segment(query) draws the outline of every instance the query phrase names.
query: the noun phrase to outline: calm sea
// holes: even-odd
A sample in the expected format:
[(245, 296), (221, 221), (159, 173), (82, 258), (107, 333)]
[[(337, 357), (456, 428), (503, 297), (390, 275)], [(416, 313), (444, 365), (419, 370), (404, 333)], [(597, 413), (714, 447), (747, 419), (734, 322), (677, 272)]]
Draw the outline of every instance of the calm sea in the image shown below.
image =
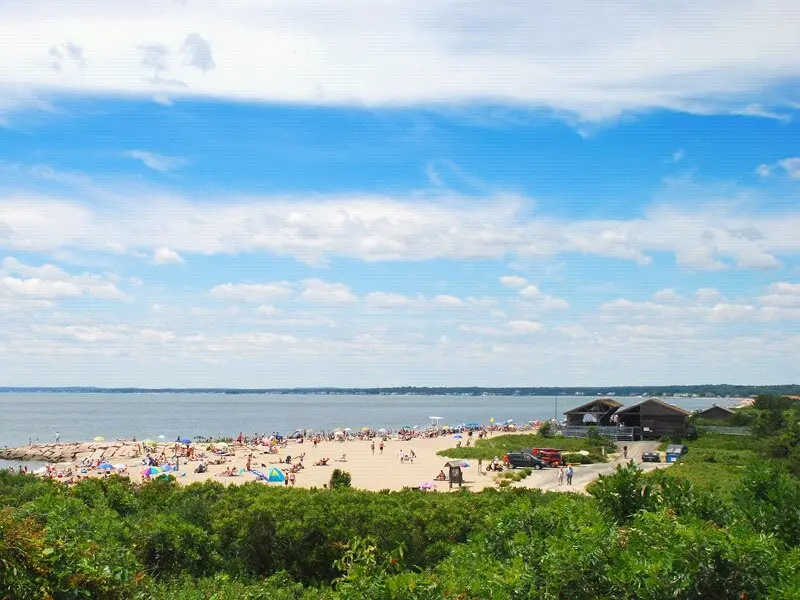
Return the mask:
[[(0, 446), (16, 446), (32, 442), (51, 442), (59, 431), (61, 441), (85, 441), (101, 435), (108, 440), (135, 436), (139, 440), (163, 435), (168, 441), (179, 437), (210, 436), (235, 436), (241, 431), (248, 433), (290, 433), (300, 428), (327, 430), (350, 427), (354, 430), (364, 427), (398, 429), (404, 426), (426, 426), (432, 416), (442, 417), (441, 424), (456, 424), (473, 421), (487, 424), (492, 417), (498, 422), (508, 419), (521, 423), (529, 420), (553, 418), (556, 401), (555, 397), (491, 396), (394, 396), (210, 394), (100, 394), (54, 393), (16, 394), (0, 394)], [(706, 408), (716, 402), (723, 405), (734, 401), (682, 398), (669, 401), (688, 409)], [(589, 401), (590, 397), (561, 396), (557, 399), (559, 416), (565, 410)], [(617, 398), (624, 403), (641, 400)]]

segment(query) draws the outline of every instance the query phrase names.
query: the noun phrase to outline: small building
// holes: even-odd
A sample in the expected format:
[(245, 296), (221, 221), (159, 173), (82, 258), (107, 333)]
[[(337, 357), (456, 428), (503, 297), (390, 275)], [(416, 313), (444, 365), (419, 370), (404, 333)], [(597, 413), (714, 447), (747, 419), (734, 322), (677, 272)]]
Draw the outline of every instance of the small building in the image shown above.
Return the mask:
[(611, 417), (623, 404), (610, 398), (599, 398), (565, 412), (567, 426), (571, 427), (598, 426), (612, 426), (613, 424)]
[(640, 402), (617, 409), (615, 413), (618, 423), (626, 427), (640, 428), (640, 437), (644, 439), (675, 435), (683, 437), (687, 435), (689, 412), (681, 408), (656, 398), (649, 398)]
[(736, 413), (732, 410), (721, 406), (713, 405), (713, 406), (704, 410), (700, 411), (695, 416), (700, 419), (717, 420), (726, 420), (732, 417)]

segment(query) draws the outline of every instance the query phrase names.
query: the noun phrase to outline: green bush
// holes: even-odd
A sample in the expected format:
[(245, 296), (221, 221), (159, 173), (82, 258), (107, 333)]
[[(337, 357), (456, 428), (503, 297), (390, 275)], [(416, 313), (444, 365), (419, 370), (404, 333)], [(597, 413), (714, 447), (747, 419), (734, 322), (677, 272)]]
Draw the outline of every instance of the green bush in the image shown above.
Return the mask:
[(348, 472), (338, 469), (334, 469), (331, 475), (329, 483), (329, 488), (332, 489), (351, 488), (351, 476)]

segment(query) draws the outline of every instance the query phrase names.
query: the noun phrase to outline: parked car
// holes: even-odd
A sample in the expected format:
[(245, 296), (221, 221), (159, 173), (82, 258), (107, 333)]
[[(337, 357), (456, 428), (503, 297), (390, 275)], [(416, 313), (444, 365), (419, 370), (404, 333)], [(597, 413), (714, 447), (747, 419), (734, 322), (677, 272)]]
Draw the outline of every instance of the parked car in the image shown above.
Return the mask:
[(540, 470), (547, 466), (544, 461), (537, 457), (525, 452), (511, 452), (506, 455), (508, 464), (512, 468), (530, 467), (535, 469)]
[(548, 466), (553, 467), (557, 467), (565, 464), (563, 457), (560, 450), (553, 448), (532, 448), (531, 450), (522, 450), (540, 459)]
[(660, 452), (651, 451), (647, 452), (642, 452), (642, 462), (660, 462)]

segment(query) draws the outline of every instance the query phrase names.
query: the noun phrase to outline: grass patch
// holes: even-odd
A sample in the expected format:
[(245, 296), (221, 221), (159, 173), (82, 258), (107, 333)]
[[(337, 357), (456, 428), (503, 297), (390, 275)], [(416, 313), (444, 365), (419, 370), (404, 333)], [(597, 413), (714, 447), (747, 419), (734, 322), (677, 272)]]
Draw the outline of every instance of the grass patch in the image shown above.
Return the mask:
[(514, 434), (512, 435), (501, 435), (478, 440), (470, 447), (451, 448), (438, 451), (438, 455), (451, 458), (476, 459), (490, 460), (496, 456), (501, 458), (508, 452), (513, 452), (537, 447), (555, 448), (562, 451), (575, 452), (583, 450), (587, 451), (591, 454), (583, 459), (592, 462), (603, 462), (607, 459), (603, 458), (602, 449), (605, 448), (606, 454), (616, 451), (615, 443), (607, 438), (591, 439), (554, 437), (545, 437), (535, 434)]
[[(764, 443), (761, 439), (750, 436), (736, 436), (714, 433), (702, 433), (697, 440), (686, 441), (689, 451), (678, 463), (664, 472), (669, 476), (676, 477), (687, 480), (696, 488), (728, 495), (739, 482), (748, 468), (752, 468), (752, 464), (759, 460), (759, 451)], [(664, 450), (669, 443), (664, 443), (660, 449)]]
[(502, 480), (517, 482), (521, 481), (531, 475), (532, 470), (529, 466), (524, 468), (506, 471), (502, 472), (497, 475), (495, 479), (498, 481), (504, 481)]

